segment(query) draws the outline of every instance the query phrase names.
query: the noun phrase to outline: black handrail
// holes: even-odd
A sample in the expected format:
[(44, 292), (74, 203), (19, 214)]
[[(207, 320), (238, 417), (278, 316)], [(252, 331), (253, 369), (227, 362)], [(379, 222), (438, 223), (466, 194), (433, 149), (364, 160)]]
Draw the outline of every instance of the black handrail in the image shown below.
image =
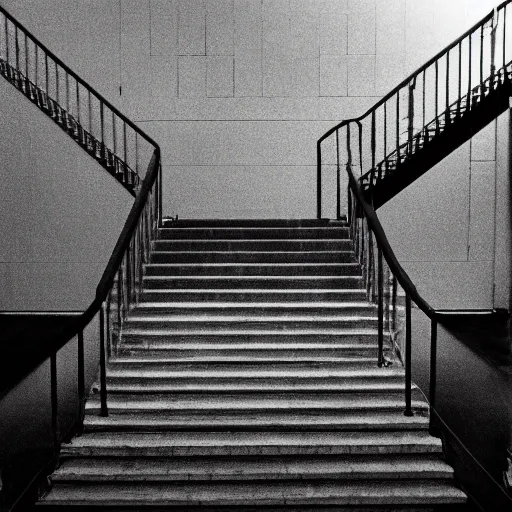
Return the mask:
[[(500, 88), (506, 85), (507, 94), (512, 93), (510, 89), (512, 61), (509, 56), (512, 40), (507, 38), (506, 25), (507, 6), (512, 0), (506, 0), (463, 34), (410, 75), (361, 116), (338, 123), (317, 140), (317, 218), (322, 217), (322, 143), (331, 136), (331, 151), (336, 164), (336, 213), (340, 218), (340, 167), (344, 164), (348, 177), (348, 219), (357, 259), (361, 265), (369, 299), (378, 302), (378, 366), (387, 365), (383, 345), (384, 330), (388, 330), (390, 339), (396, 343), (396, 322), (398, 305), (397, 284), (401, 286), (405, 294), (405, 342), (397, 348), (405, 364), (405, 415), (413, 415), (411, 392), (412, 383), (411, 360), (411, 302), (415, 303), (431, 320), (431, 350), (429, 399), (431, 408), (435, 408), (436, 392), (437, 343), (438, 313), (418, 292), (414, 284), (397, 259), (377, 215), (373, 202), (376, 186), (424, 147), (438, 137), (457, 119), (467, 126), (467, 119), (461, 119), (473, 109), (499, 96)], [(458, 72), (456, 87), (450, 85), (450, 61)], [(435, 81), (434, 99), (427, 97), (428, 78)], [(467, 51), (468, 76), (462, 76), (463, 51)], [(497, 46), (497, 36), (500, 19), (502, 19), (502, 45)], [(490, 23), (491, 32), (486, 46), (484, 27)], [(495, 64), (497, 47), (502, 53), (500, 67)], [(415, 110), (422, 128), (416, 131), (414, 123)], [(440, 72), (446, 72), (446, 81), (440, 86)], [(479, 45), (472, 44), (472, 37), (476, 34), (479, 38)], [(377, 151), (382, 151), (383, 159), (377, 164)], [(450, 51), (457, 52), (456, 59), (450, 60)], [(405, 114), (408, 124), (400, 122)], [(478, 81), (472, 76), (477, 71), (479, 76)], [(406, 95), (403, 101), (399, 96), (403, 91)], [(489, 74), (486, 78), (484, 71), (489, 66)], [(356, 167), (361, 177), (355, 175)], [(417, 87), (421, 93), (414, 94)]]
[(124, 186), (135, 197), (144, 177), (140, 164), (146, 157), (149, 159), (157, 146), (156, 142), (74, 72), (0, 5), (0, 74), (26, 96), (50, 117)]
[(144, 132), (134, 123), (109, 102), (102, 94), (97, 91), (79, 76), (60, 59), (50, 50), (36, 37), (0, 5), (0, 12), (12, 22), (16, 26), (20, 29), (49, 57), (79, 83), (92, 93), (115, 114), (120, 118), (129, 126), (148, 142), (156, 147), (159, 145), (148, 135)]
[[(5, 58), (0, 57), (0, 73), (17, 88), (49, 115), (98, 161), (107, 167), (107, 163), (114, 162), (114, 173), (121, 169), (125, 180), (118, 180), (135, 195), (135, 199), (104, 271), (96, 289), (95, 298), (87, 308), (74, 322), (70, 322), (58, 335), (49, 340), (46, 352), (36, 361), (5, 388), (0, 390), (2, 397), (39, 364), (49, 358), (52, 362), (53, 368), (57, 351), (73, 338), (78, 337), (78, 409), (80, 413), (78, 429), (83, 421), (85, 392), (84, 385), (84, 330), (95, 317), (99, 317), (101, 415), (108, 416), (106, 377), (106, 367), (109, 355), (116, 351), (122, 324), (127, 313), (136, 303), (141, 292), (144, 264), (148, 262), (151, 243), (157, 236), (162, 217), (162, 204), (161, 151), (159, 145), (67, 66), (0, 5), (0, 49), (5, 49)], [(52, 428), (56, 452), (59, 448), (57, 400), (52, 400)], [(142, 155), (141, 140), (149, 146), (148, 164), (140, 180), (138, 163), (147, 155)], [(55, 78), (54, 97), (50, 94), (50, 60), (56, 64), (51, 70)], [(83, 105), (81, 101), (80, 87), (85, 88), (87, 116), (83, 117)], [(38, 64), (44, 62), (45, 79), (38, 83)], [(56, 370), (52, 373), (51, 394), (56, 395)], [(30, 78), (29, 60), (35, 63), (35, 81)], [(70, 95), (74, 92), (76, 113), (72, 115)], [(95, 115), (99, 130), (94, 134), (93, 125)], [(65, 79), (64, 96), (58, 85)], [(34, 52), (30, 56), (28, 40), (32, 43)], [(106, 119), (107, 113), (112, 116), (110, 127)], [(70, 87), (71, 80), (76, 81), (76, 90)], [(134, 164), (132, 170), (128, 162), (130, 156)], [(113, 146), (107, 148), (108, 135)], [(88, 127), (83, 127), (82, 119), (88, 122)], [(19, 51), (24, 44), (24, 57)], [(118, 141), (117, 135), (120, 128), (122, 134)], [(135, 171), (137, 182), (131, 175)], [(93, 106), (92, 98), (98, 100)], [(61, 105), (61, 96), (66, 106)]]

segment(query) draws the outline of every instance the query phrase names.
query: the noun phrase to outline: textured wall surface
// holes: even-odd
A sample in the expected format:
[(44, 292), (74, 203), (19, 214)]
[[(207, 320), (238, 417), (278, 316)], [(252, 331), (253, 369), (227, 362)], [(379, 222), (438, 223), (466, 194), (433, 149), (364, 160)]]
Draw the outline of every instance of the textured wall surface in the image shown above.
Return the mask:
[(2, 156), (0, 198), (2, 221), (0, 225), (0, 310), (29, 310), (60, 311), (85, 309), (94, 299), (96, 288), (133, 201), (128, 192), (79, 146), (21, 93), (1, 78), (0, 83), (0, 152)]
[[(390, 89), (493, 8), (495, 0), (291, 0), (0, 0), (47, 44), (102, 91), (162, 145), (164, 168), (164, 214), (185, 217), (309, 217), (315, 216), (316, 138), (338, 121), (362, 114)], [(508, 307), (508, 123), (504, 116), (499, 128), (495, 122), (383, 208), (380, 214), (402, 263), (437, 307), (487, 308), (493, 306), (493, 288), (497, 280), (495, 306)], [(327, 214), (334, 215), (334, 204), (326, 202)], [(334, 184), (334, 171), (325, 180)], [(496, 132), (502, 142), (496, 145)]]

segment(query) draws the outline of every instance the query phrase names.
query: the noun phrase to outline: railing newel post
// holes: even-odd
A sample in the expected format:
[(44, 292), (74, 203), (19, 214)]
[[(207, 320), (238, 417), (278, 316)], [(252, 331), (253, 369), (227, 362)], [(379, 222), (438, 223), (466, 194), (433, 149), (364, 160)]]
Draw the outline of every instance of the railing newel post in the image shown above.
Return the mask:
[(321, 219), (322, 207), (322, 164), (321, 143), (320, 139), (317, 143), (317, 219)]
[(382, 250), (380, 246), (378, 246), (378, 367), (382, 367), (384, 364), (384, 356), (383, 352), (384, 338), (384, 285), (383, 280), (384, 276), (383, 263), (383, 257)]
[(430, 379), (429, 396), (430, 406), (433, 410), (436, 405), (436, 395), (437, 373), (437, 320), (435, 317), (431, 319), (431, 342)]

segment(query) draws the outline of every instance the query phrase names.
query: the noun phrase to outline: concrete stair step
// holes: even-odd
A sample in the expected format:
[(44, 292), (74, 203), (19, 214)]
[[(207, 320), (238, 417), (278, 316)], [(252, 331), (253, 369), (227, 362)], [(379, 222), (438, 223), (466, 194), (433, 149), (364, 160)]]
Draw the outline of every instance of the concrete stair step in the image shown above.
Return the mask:
[(236, 370), (231, 367), (222, 367), (218, 369), (209, 368), (202, 371), (157, 369), (132, 367), (127, 368), (122, 365), (110, 364), (107, 368), (107, 379), (110, 384), (126, 382), (133, 383), (143, 382), (149, 385), (161, 386), (190, 387), (194, 388), (209, 386), (217, 387), (226, 386), (241, 386), (259, 388), (267, 386), (283, 387), (296, 385), (318, 389), (330, 386), (364, 387), (373, 386), (403, 386), (405, 373), (403, 367), (395, 366), (384, 368), (373, 367), (358, 369), (327, 369), (319, 367), (313, 368), (285, 368), (271, 369), (264, 367), (245, 368)]
[(111, 369), (120, 368), (127, 370), (139, 370), (167, 372), (174, 370), (189, 371), (200, 371), (228, 369), (242, 371), (249, 371), (264, 367), (269, 370), (293, 369), (292, 370), (321, 368), (338, 370), (345, 369), (363, 369), (378, 365), (376, 357), (359, 357), (355, 356), (349, 357), (334, 356), (313, 358), (305, 356), (287, 357), (280, 357), (276, 356), (272, 359), (257, 357), (248, 358), (243, 356), (212, 356), (201, 359), (197, 358), (137, 358), (133, 356), (129, 357), (116, 358), (108, 363)]
[(335, 342), (348, 343), (375, 343), (377, 338), (377, 328), (350, 328), (336, 329), (330, 328), (316, 329), (294, 329), (289, 331), (279, 330), (256, 330), (240, 329), (233, 327), (228, 330), (224, 329), (181, 330), (177, 328), (171, 329), (149, 329), (142, 326), (123, 329), (122, 344), (141, 344), (148, 347), (162, 343), (187, 343), (191, 342), (230, 343), (246, 342), (257, 343), (265, 342), (272, 343), (325, 343)]
[(249, 228), (254, 227), (258, 228), (269, 227), (299, 228), (302, 227), (342, 227), (347, 225), (346, 218), (340, 220), (320, 219), (181, 219), (177, 220), (164, 218), (162, 221), (162, 227), (185, 228), (195, 228), (222, 227), (227, 228), (242, 227)]
[[(353, 412), (357, 411), (386, 412), (401, 411), (405, 409), (404, 395), (403, 391), (393, 393), (383, 397), (378, 394), (372, 394), (349, 396), (345, 395), (335, 396), (331, 394), (323, 395), (319, 393), (302, 393), (298, 394), (288, 393), (281, 396), (276, 392), (272, 393), (222, 395), (214, 393), (201, 392), (194, 394), (121, 394), (109, 393), (108, 402), (108, 408), (113, 413), (132, 414), (138, 412), (143, 412), (155, 414), (171, 414), (189, 412), (208, 412), (213, 414), (245, 412), (262, 413), (269, 415), (283, 413), (305, 414), (322, 411), (329, 412)], [(86, 404), (86, 412), (100, 412), (100, 398), (98, 393), (90, 396)], [(413, 400), (412, 404), (414, 410), (424, 412), (428, 410), (428, 405), (422, 398)]]
[[(117, 352), (117, 356), (142, 356), (159, 360), (163, 357), (177, 359), (183, 358), (191, 360), (196, 359), (202, 360), (212, 357), (242, 357), (272, 360), (276, 358), (280, 359), (285, 358), (291, 359), (296, 357), (300, 358), (331, 357), (377, 357), (378, 351), (377, 345), (366, 345), (338, 346), (331, 344), (313, 344), (293, 346), (285, 344), (263, 345), (251, 343), (243, 344), (229, 344), (223, 345), (208, 343), (189, 346), (181, 346), (177, 344), (165, 347), (161, 346), (158, 350), (153, 347), (150, 352), (142, 346), (134, 347), (127, 347), (125, 343)], [(389, 351), (391, 347), (386, 347), (385, 351)]]
[(263, 227), (259, 226), (231, 227), (212, 226), (208, 227), (178, 227), (160, 228), (158, 234), (159, 239), (163, 240), (184, 239), (194, 239), (213, 240), (222, 239), (226, 240), (231, 239), (235, 240), (252, 239), (307, 239), (326, 238), (331, 239), (336, 238), (345, 239), (349, 237), (349, 228), (344, 226), (334, 226), (330, 227), (320, 226), (298, 227), (285, 227), (271, 226)]
[(257, 506), (281, 506), (293, 511), (290, 507), (305, 506), (343, 506), (402, 505), (451, 504), (465, 503), (467, 499), (464, 493), (449, 482), (425, 481), (387, 481), (383, 482), (298, 482), (276, 483), (269, 485), (254, 483), (221, 483), (214, 485), (210, 482), (202, 484), (196, 483), (168, 484), (156, 483), (82, 484), (77, 483), (56, 485), (48, 496), (38, 503), (39, 506), (52, 506), (56, 504), (63, 504), (75, 506), (94, 504), (136, 507), (145, 506), (180, 506), (184, 507)]
[(358, 275), (348, 276), (277, 276), (270, 275), (250, 276), (217, 275), (187, 276), (147, 276), (143, 277), (143, 287), (151, 289), (165, 288), (182, 289), (204, 288), (221, 289), (241, 288), (246, 289), (273, 289), (278, 288), (283, 289), (305, 289), (310, 288), (319, 289), (349, 289), (362, 287), (362, 277)]
[(334, 263), (355, 262), (355, 256), (353, 250), (326, 250), (326, 248), (313, 250), (261, 250), (257, 251), (251, 250), (212, 250), (199, 249), (191, 250), (164, 250), (161, 248), (151, 251), (151, 263), (192, 263), (196, 262), (211, 263), (217, 262), (224, 263), (298, 263), (302, 262), (307, 263)]
[(352, 242), (349, 238), (343, 239), (316, 239), (258, 239), (252, 240), (248, 239), (240, 240), (205, 240), (199, 239), (193, 240), (189, 239), (157, 240), (153, 242), (153, 248), (157, 251), (269, 251), (314, 251), (318, 250), (323, 251), (329, 250), (334, 251), (348, 251), (352, 250)]
[(164, 415), (138, 411), (132, 414), (110, 411), (108, 417), (101, 417), (98, 412), (88, 411), (84, 421), (84, 427), (87, 432), (102, 431), (150, 432), (167, 431), (255, 431), (265, 430), (280, 431), (368, 431), (427, 430), (429, 422), (428, 417), (417, 411), (415, 415), (410, 417), (404, 416), (403, 409), (392, 412), (364, 410), (335, 412), (323, 411), (318, 412), (310, 411), (301, 414), (285, 412), (266, 414), (265, 411), (257, 414), (252, 411), (232, 413), (226, 412), (218, 413), (190, 412), (183, 414), (176, 412), (171, 415)]
[(78, 457), (191, 457), (246, 456), (299, 455), (384, 454), (442, 454), (442, 445), (440, 440), (423, 431), (371, 432), (328, 432), (320, 431), (298, 432), (267, 432), (193, 432), (145, 433), (95, 432), (76, 437), (68, 444), (63, 444), (61, 452), (63, 458)]
[(177, 290), (173, 288), (165, 289), (153, 289), (145, 288), (140, 298), (141, 304), (145, 302), (232, 302), (243, 303), (248, 302), (255, 303), (273, 301), (280, 303), (289, 302), (343, 302), (347, 301), (360, 302), (367, 300), (366, 290), (362, 288), (356, 289), (267, 289), (260, 290), (256, 289), (213, 289), (209, 288), (193, 289), (183, 289)]
[[(316, 393), (320, 394), (339, 393), (367, 393), (372, 394), (381, 393), (385, 394), (392, 393), (404, 393), (404, 383), (399, 381), (383, 382), (379, 381), (375, 383), (370, 380), (366, 382), (346, 382), (339, 380), (335, 382), (283, 382), (267, 381), (259, 382), (240, 380), (233, 380), (226, 382), (208, 382), (191, 384), (187, 382), (170, 382), (165, 381), (153, 382), (144, 378), (132, 379), (126, 379), (113, 377), (107, 374), (108, 389), (110, 393), (198, 393), (233, 394), (237, 393), (244, 394), (256, 394), (268, 392), (281, 394), (294, 393)], [(97, 383), (92, 386), (100, 389)]]
[(72, 482), (77, 481), (100, 482), (147, 482), (156, 481), (168, 482), (205, 481), (245, 481), (334, 480), (349, 480), (394, 479), (405, 480), (418, 478), (425, 479), (450, 479), (454, 476), (452, 468), (442, 461), (432, 457), (425, 457), (420, 460), (410, 456), (391, 456), (385, 459), (374, 456), (365, 456), (353, 457), (346, 455), (331, 459), (310, 457), (302, 459), (290, 458), (267, 460), (223, 460), (213, 459), (191, 460), (167, 460), (143, 459), (127, 460), (111, 458), (89, 460), (85, 459), (74, 459), (65, 461), (51, 476), (52, 482)]
[(237, 276), (268, 275), (274, 276), (281, 275), (291, 275), (295, 276), (304, 275), (361, 275), (361, 270), (359, 264), (355, 262), (347, 262), (343, 263), (240, 263), (153, 263), (145, 264), (145, 271), (147, 276), (184, 275), (233, 275)]
[(271, 331), (287, 331), (298, 329), (322, 330), (326, 329), (363, 328), (377, 328), (377, 316), (369, 315), (346, 316), (336, 315), (279, 315), (267, 314), (259, 315), (247, 313), (238, 315), (227, 314), (193, 315), (178, 314), (170, 315), (148, 313), (144, 315), (131, 314), (125, 322), (126, 330), (137, 329), (180, 329), (184, 331), (217, 329), (253, 331), (258, 330), (262, 332)]
[(140, 303), (132, 310), (131, 315), (138, 315), (162, 313), (167, 315), (188, 313), (194, 316), (199, 315), (209, 316), (214, 315), (263, 315), (268, 314), (272, 316), (283, 315), (287, 316), (291, 315), (312, 316), (322, 315), (365, 316), (377, 313), (377, 306), (368, 302), (348, 302), (340, 303), (320, 302), (314, 303), (286, 302), (281, 303), (273, 302), (263, 302), (256, 304), (249, 302), (218, 302), (214, 303), (194, 302), (161, 302), (146, 302)]

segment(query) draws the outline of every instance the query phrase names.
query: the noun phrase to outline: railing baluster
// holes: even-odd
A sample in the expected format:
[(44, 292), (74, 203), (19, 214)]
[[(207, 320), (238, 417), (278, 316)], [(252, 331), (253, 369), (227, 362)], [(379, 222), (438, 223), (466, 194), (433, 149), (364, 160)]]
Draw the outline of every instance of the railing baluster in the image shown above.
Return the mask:
[(383, 106), (384, 110), (384, 131), (383, 144), (384, 148), (383, 149), (384, 153), (384, 157), (386, 164), (386, 170), (387, 168), (387, 102), (385, 102)]
[(438, 60), (436, 60), (435, 65), (435, 114), (436, 132), (436, 136), (439, 132), (440, 127), (439, 124), (438, 110), (439, 92), (439, 79)]
[(339, 134), (339, 130), (336, 130), (335, 134), (336, 136), (336, 166), (337, 170), (336, 175), (336, 218), (339, 220), (341, 217), (341, 206), (340, 202), (341, 188), (341, 180), (340, 161)]
[(425, 136), (424, 137), (424, 143), (428, 142), (429, 135), (427, 130), (425, 130), (426, 124), (426, 70), (423, 71), (422, 100), (422, 124)]
[(55, 351), (50, 356), (50, 382), (51, 390), (50, 388), (51, 400), (51, 426), (53, 441), (54, 453), (58, 454), (60, 450), (60, 435), (59, 428), (58, 405), (58, 391), (57, 368), (57, 352)]
[(128, 184), (129, 183), (128, 176), (128, 159), (127, 138), (127, 127), (126, 123), (123, 123), (123, 137), (124, 165), (124, 183)]
[(384, 286), (383, 281), (384, 277), (383, 264), (383, 256), (381, 247), (379, 245), (378, 250), (378, 366), (382, 367), (384, 363), (383, 349), (384, 341)]
[(447, 127), (450, 123), (450, 97), (449, 99), (450, 89), (450, 52), (448, 51), (446, 55), (446, 75), (445, 106), (445, 126)]
[(107, 395), (106, 380), (106, 357), (105, 334), (105, 309), (103, 303), (99, 311), (100, 323), (99, 329), (100, 339), (100, 413), (102, 417), (107, 417), (108, 415)]
[(105, 127), (104, 110), (104, 106), (103, 102), (100, 102), (100, 130), (101, 144), (99, 154), (97, 154), (97, 158), (101, 158), (102, 159), (106, 162), (106, 157), (105, 134)]
[[(502, 60), (502, 67), (505, 68), (507, 61), (506, 58), (506, 12), (507, 6), (506, 4), (503, 8), (503, 34), (502, 53), (503, 51)], [(505, 69), (505, 77), (507, 74), (507, 70)]]
[(398, 90), (396, 97), (396, 156), (397, 160), (396, 163), (396, 167), (398, 168), (400, 164), (400, 105), (399, 92)]
[(480, 33), (481, 31), (480, 40), (481, 38), (480, 45), (480, 80), (481, 92), (483, 95), (484, 87), (483, 88), (484, 81), (484, 38), (485, 36), (484, 31), (484, 27), (482, 24), (481, 28)]
[(413, 416), (412, 407), (412, 389), (411, 358), (412, 343), (411, 328), (411, 298), (408, 292), (406, 294), (406, 326), (405, 359), (405, 416)]
[(393, 332), (396, 332), (397, 326), (397, 290), (398, 286), (397, 279), (393, 274), (392, 283), (392, 328)]
[(431, 408), (435, 408), (436, 402), (436, 392), (437, 370), (437, 319), (431, 319), (431, 345), (430, 378), (430, 386), (429, 399)]
[(85, 373), (84, 344), (83, 331), (79, 331), (77, 338), (77, 369), (78, 373), (77, 378), (77, 385), (78, 407), (78, 419), (80, 427), (83, 423), (84, 414), (85, 410), (85, 400), (86, 396), (85, 391)]
[(5, 38), (6, 44), (6, 61), (10, 66), (10, 40), (8, 26), (8, 21), (7, 17), (4, 17)]
[(322, 160), (321, 145), (321, 141), (317, 141), (317, 219), (321, 219), (322, 207)]
[(409, 158), (413, 153), (413, 145), (414, 123), (414, 93), (415, 83), (411, 83), (413, 84), (409, 84), (408, 89), (409, 94), (408, 99), (408, 150)]
[(20, 81), (20, 56), (18, 33), (18, 28), (19, 27), (15, 26), (15, 44), (16, 64), (16, 65), (17, 86), (21, 88)]
[(468, 68), (468, 92), (467, 103), (466, 107), (468, 111), (471, 107), (472, 103), (472, 86), (471, 88), (472, 80), (472, 37), (473, 33), (471, 33), (468, 37), (468, 43), (469, 47), (468, 51), (469, 55)]
[(457, 117), (460, 118), (461, 112), (462, 85), (462, 42), (460, 42), (458, 46), (458, 89), (457, 112)]

